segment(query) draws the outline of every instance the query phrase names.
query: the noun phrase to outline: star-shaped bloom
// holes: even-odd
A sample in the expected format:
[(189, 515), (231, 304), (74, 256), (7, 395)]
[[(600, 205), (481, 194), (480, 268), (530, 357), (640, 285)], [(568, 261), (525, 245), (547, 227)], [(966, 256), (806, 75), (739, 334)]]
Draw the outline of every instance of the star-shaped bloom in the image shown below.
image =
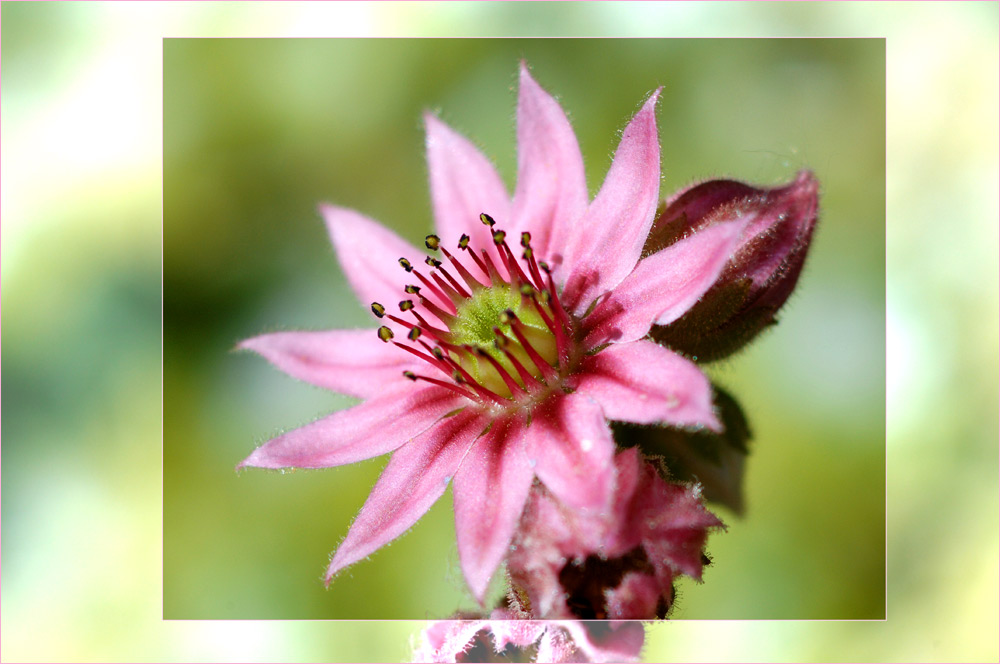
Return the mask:
[(481, 602), (492, 574), (504, 558), (536, 477), (565, 508), (589, 515), (612, 514), (616, 478), (610, 420), (719, 430), (709, 382), (694, 363), (646, 338), (652, 326), (676, 321), (713, 285), (741, 237), (743, 221), (714, 224), (644, 258), (641, 254), (657, 210), (660, 179), (660, 153), (655, 118), (659, 89), (650, 96), (624, 130), (608, 174), (594, 200), (588, 200), (579, 146), (562, 108), (521, 66), (517, 113), (518, 179), (512, 199), (490, 161), (470, 142), (433, 115), (426, 115), (427, 151), (436, 234), (426, 237), (426, 267), (415, 259), (421, 252), (375, 221), (346, 208), (323, 204), (321, 212), (350, 285), (384, 325), (377, 330), (270, 333), (242, 342), (290, 375), (364, 400), (360, 404), (269, 440), (239, 465), (269, 468), (338, 466), (393, 452), (391, 459), (329, 565), (326, 580), (407, 531), (452, 484), (459, 557), (464, 576)]

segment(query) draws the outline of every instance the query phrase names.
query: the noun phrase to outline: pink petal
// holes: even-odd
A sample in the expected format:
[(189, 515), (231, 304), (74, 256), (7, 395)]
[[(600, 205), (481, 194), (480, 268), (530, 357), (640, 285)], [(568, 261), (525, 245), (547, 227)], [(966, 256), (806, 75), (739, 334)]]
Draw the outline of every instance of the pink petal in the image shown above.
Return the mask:
[(481, 415), (465, 411), (440, 423), (394, 453), (344, 540), (338, 548), (330, 564), (325, 579), (328, 584), (337, 572), (367, 556), (405, 532), (440, 498), (467, 451), (486, 424)]
[(614, 442), (600, 406), (584, 395), (570, 394), (552, 397), (532, 414), (532, 420), (527, 432), (527, 452), (530, 460), (535, 463), (535, 473), (556, 497), (571, 508), (599, 514), (609, 507), (614, 476), (613, 460)]
[(513, 201), (513, 222), (509, 230), (519, 233), (526, 231), (531, 233), (533, 250), (541, 258), (550, 262), (558, 262), (558, 257), (554, 254), (563, 252), (573, 225), (586, 210), (588, 199), (582, 156), (574, 133), (562, 109), (555, 99), (538, 85), (522, 61), (521, 67), (518, 106), (518, 179)]
[(743, 227), (743, 222), (731, 222), (704, 229), (641, 261), (630, 275), (604, 300), (600, 302), (584, 322), (586, 333), (585, 345), (592, 347), (609, 342), (625, 343), (646, 336), (652, 324), (667, 324), (683, 315), (714, 284), (736, 245)]
[(412, 662), (457, 662), (458, 658), (469, 648), (473, 640), (480, 631), (489, 629), (489, 623), (484, 620), (467, 621), (453, 620), (432, 622), (421, 634), (421, 644), (414, 650)]
[(358, 330), (337, 330), (310, 332), (282, 332), (262, 335), (241, 341), (236, 347), (255, 351), (290, 376), (336, 392), (362, 398), (375, 396), (394, 383), (405, 381), (402, 372), (413, 368), (419, 361), (397, 348), (378, 339), (374, 329)]
[(396, 388), (388, 390), (358, 405), (335, 413), (266, 442), (238, 465), (237, 469), (248, 466), (267, 468), (318, 468), (347, 464), (381, 455), (397, 448), (424, 432), (446, 414), (470, 403), (468, 399), (449, 390), (434, 386), (423, 386), (408, 382)]
[(559, 621), (558, 624), (569, 632), (578, 646), (588, 657), (591, 662), (634, 662), (639, 660), (644, 640), (645, 632), (643, 623), (638, 621), (615, 621), (604, 623), (585, 621)]
[(404, 257), (415, 263), (421, 262), (423, 253), (377, 222), (353, 210), (323, 203), (320, 208), (344, 273), (360, 301), (366, 308), (373, 302), (378, 302), (393, 311), (400, 300), (405, 299), (404, 285), (413, 281), (399, 264), (397, 259)]
[[(500, 653), (509, 645), (521, 648), (526, 648), (534, 644), (547, 629), (547, 622), (521, 619), (502, 609), (492, 611), (490, 617), (489, 626), (493, 636), (496, 652)], [(547, 661), (539, 659), (535, 661)]]
[(721, 425), (713, 413), (712, 392), (709, 380), (694, 363), (679, 355), (650, 341), (640, 340), (623, 344), (614, 344), (593, 356), (585, 358), (577, 389), (600, 403), (607, 419), (647, 424), (664, 423), (680, 426), (693, 425), (705, 425), (721, 431)]
[(566, 259), (563, 273), (567, 283), (564, 301), (578, 313), (583, 313), (594, 299), (618, 285), (633, 269), (639, 259), (658, 204), (660, 177), (660, 155), (655, 116), (655, 105), (659, 95), (659, 89), (648, 100), (626, 128), (605, 181), (586, 213), (573, 229), (573, 244)]
[(572, 638), (564, 631), (550, 627), (541, 636), (537, 649), (536, 662), (557, 663), (568, 663), (581, 661), (577, 647)]
[(481, 604), (491, 576), (503, 558), (515, 531), (529, 493), (534, 475), (524, 454), (523, 443), (524, 429), (522, 423), (495, 421), (491, 430), (474, 444), (455, 476), (454, 501), (458, 550), (463, 572), (476, 598)]
[(628, 572), (623, 576), (619, 585), (615, 588), (606, 591), (606, 603), (608, 610), (608, 618), (612, 620), (621, 620), (641, 616), (657, 616), (657, 606), (661, 598), (661, 585), (654, 575), (636, 572)]
[(484, 212), (492, 216), (501, 228), (510, 231), (510, 201), (505, 186), (490, 161), (468, 140), (432, 114), (425, 114), (427, 155), (430, 180), (431, 195), (437, 230), (442, 242), (449, 247), (455, 246), (462, 234), (468, 234), (472, 240), (472, 246), (486, 249), (497, 265), (502, 265), (488, 228), (480, 220), (480, 214)]

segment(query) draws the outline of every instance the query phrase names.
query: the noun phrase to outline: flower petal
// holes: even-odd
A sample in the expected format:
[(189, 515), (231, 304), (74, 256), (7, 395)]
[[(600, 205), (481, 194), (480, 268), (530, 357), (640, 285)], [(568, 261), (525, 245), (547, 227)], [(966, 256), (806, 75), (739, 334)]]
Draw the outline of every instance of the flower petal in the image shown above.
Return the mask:
[(327, 585), (338, 571), (362, 559), (404, 533), (440, 498), (467, 451), (486, 424), (481, 415), (467, 411), (447, 419), (397, 450), (393, 455), (330, 563), (325, 579)]
[(266, 442), (238, 465), (237, 469), (248, 466), (267, 468), (318, 468), (347, 464), (381, 455), (397, 448), (424, 432), (446, 414), (469, 403), (468, 399), (438, 386), (423, 387), (409, 382), (394, 389), (388, 389), (381, 394), (353, 407), (335, 413)]
[(492, 216), (500, 226), (508, 230), (510, 215), (510, 201), (506, 188), (492, 164), (470, 141), (430, 113), (425, 113), (426, 143), (432, 202), (438, 235), (447, 246), (455, 246), (462, 234), (468, 234), (475, 245), (484, 248), (503, 272), (502, 262), (488, 230), (480, 220), (480, 214), (484, 212)]
[(458, 550), (463, 572), (477, 600), (482, 603), (490, 578), (506, 553), (526, 502), (533, 478), (533, 473), (524, 453), (524, 427), (520, 422), (494, 421), (492, 429), (474, 444), (455, 476), (454, 485), (454, 501)]
[(376, 396), (392, 383), (406, 381), (401, 372), (412, 368), (420, 362), (396, 348), (379, 340), (374, 329), (344, 330), (282, 332), (262, 335), (241, 341), (236, 348), (255, 351), (290, 376), (336, 392), (362, 398)]
[(744, 224), (740, 221), (722, 224), (702, 230), (641, 261), (630, 275), (602, 301), (584, 321), (586, 334), (585, 345), (592, 347), (609, 342), (623, 343), (636, 340), (646, 335), (653, 324), (667, 324), (680, 317), (713, 285), (737, 243)]
[(577, 621), (573, 620), (556, 623), (568, 631), (576, 643), (591, 662), (632, 662), (639, 661), (645, 635), (643, 623), (638, 621), (612, 621), (604, 623), (593, 621)]
[(585, 358), (577, 389), (600, 403), (607, 419), (647, 424), (664, 423), (680, 426), (693, 425), (705, 425), (721, 431), (721, 425), (713, 413), (712, 392), (709, 380), (693, 362), (650, 341), (640, 340), (623, 344), (614, 344), (595, 355)]
[(573, 228), (573, 243), (562, 270), (566, 284), (564, 302), (578, 313), (585, 311), (594, 299), (618, 285), (635, 267), (652, 223), (658, 202), (660, 179), (660, 155), (655, 116), (655, 104), (660, 94), (657, 89), (625, 129), (611, 166), (601, 189), (583, 217)]
[(392, 231), (373, 220), (353, 210), (323, 203), (319, 209), (324, 218), (333, 244), (344, 273), (357, 296), (366, 308), (373, 302), (379, 302), (389, 308), (403, 298), (403, 288), (407, 281), (407, 274), (397, 262), (403, 256), (417, 263), (423, 254)]
[(614, 444), (602, 410), (598, 404), (584, 395), (570, 394), (551, 398), (532, 414), (532, 420), (527, 432), (527, 451), (529, 459), (535, 464), (535, 473), (556, 497), (571, 508), (600, 514), (609, 507), (614, 481), (613, 453)]
[(553, 252), (561, 253), (566, 245), (572, 226), (586, 210), (588, 199), (583, 162), (576, 137), (564, 112), (556, 100), (537, 84), (522, 61), (520, 71), (517, 125), (518, 149), (518, 179), (513, 201), (513, 221), (510, 230), (518, 233), (530, 231), (533, 250), (539, 256), (551, 262), (558, 260)]

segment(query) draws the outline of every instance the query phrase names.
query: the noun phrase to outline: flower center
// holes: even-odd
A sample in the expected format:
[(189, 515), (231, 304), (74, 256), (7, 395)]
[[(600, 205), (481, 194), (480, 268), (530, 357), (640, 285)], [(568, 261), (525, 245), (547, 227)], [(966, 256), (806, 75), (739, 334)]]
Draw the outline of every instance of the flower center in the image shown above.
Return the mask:
[(403, 372), (411, 380), (422, 380), (449, 388), (482, 403), (502, 407), (528, 405), (559, 388), (578, 360), (570, 342), (575, 324), (561, 305), (547, 264), (534, 258), (529, 233), (521, 233), (522, 268), (506, 241), (506, 233), (496, 228), (494, 220), (485, 213), (479, 216), (491, 235), (496, 252), (472, 248), (469, 236), (463, 234), (457, 247), (468, 256), (468, 266), (451, 254), (434, 234), (424, 239), (428, 249), (442, 253), (457, 273), (457, 278), (436, 258), (428, 256), (425, 261), (432, 269), (426, 276), (404, 257), (399, 264), (422, 284), (405, 286), (405, 292), (412, 297), (399, 302), (399, 310), (413, 317), (410, 321), (387, 313), (382, 303), (372, 303), (372, 312), (379, 318), (387, 318), (408, 329), (407, 343), (395, 341), (393, 330), (385, 326), (378, 328), (379, 338), (417, 356), (437, 371), (427, 375)]

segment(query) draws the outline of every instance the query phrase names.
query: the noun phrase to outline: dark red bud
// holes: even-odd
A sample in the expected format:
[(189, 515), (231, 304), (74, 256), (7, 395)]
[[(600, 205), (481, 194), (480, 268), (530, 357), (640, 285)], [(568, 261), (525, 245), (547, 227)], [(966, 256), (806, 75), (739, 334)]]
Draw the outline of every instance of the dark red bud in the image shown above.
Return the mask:
[(776, 315), (796, 285), (810, 244), (818, 213), (818, 181), (810, 171), (802, 171), (790, 185), (771, 189), (759, 189), (736, 181), (718, 180), (698, 184), (670, 197), (656, 218), (643, 251), (653, 253), (709, 226), (738, 219), (748, 219), (748, 225), (740, 244), (714, 286), (684, 316), (667, 326), (654, 326), (652, 333), (655, 339), (702, 361), (716, 360), (731, 354), (753, 339), (760, 331), (776, 322)]

